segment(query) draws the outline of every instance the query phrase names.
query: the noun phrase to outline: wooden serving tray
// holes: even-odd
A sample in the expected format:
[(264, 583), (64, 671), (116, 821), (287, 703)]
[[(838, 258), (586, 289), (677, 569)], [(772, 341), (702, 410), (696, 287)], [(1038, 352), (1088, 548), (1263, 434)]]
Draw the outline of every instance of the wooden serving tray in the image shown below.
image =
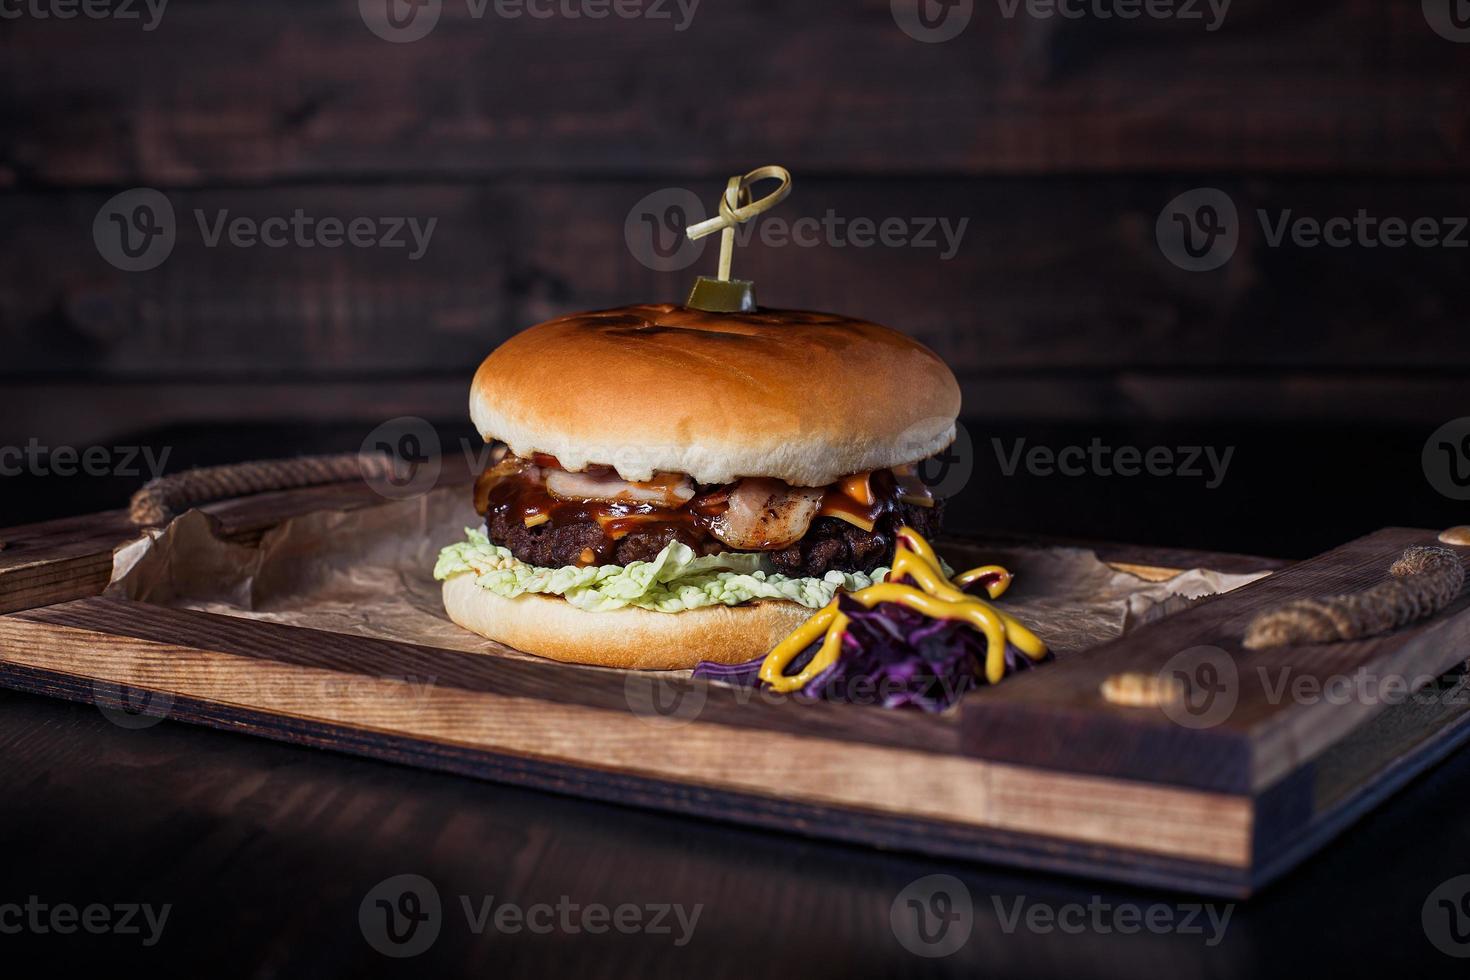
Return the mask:
[[(1434, 542), (1432, 532), (1387, 528), (1103, 645), (972, 694), (944, 716), (843, 705), (811, 704), (657, 675), (480, 655), (102, 598), (114, 546), (136, 535), (119, 511), (0, 532), (0, 686), (113, 707), (146, 691), (173, 719), (548, 790), (857, 843), (1243, 897), (1293, 866), (1468, 737), (1470, 698), (1458, 692), (1470, 636), (1470, 594), (1428, 623), (1368, 642), (1245, 654), (1238, 643), (1242, 627), (1257, 610), (1285, 599), (1351, 590), (1377, 582), (1406, 545)], [(1204, 645), (1235, 666), (1235, 710), (1216, 724), (1161, 709), (1111, 706), (1099, 693), (1104, 678), (1121, 671), (1159, 672), (1182, 653)], [(226, 501), (206, 506), (229, 538), (248, 542), (284, 518), (320, 509), (371, 506), (379, 499), (363, 486), (337, 485)], [(1376, 677), (1402, 676), (1421, 690), (1418, 699), (1280, 697), (1281, 676), (1328, 686), (1361, 671)], [(1102, 558), (1140, 570), (1194, 567), (1239, 571), (1280, 566), (1267, 560), (1133, 547), (1100, 551)]]

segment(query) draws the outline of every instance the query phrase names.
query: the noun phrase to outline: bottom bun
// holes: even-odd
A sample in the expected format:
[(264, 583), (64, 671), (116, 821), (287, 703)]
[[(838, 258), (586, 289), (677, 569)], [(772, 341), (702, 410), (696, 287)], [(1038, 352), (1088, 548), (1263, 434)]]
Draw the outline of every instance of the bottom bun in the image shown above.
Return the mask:
[(472, 575), (462, 573), (443, 582), (443, 601), (450, 618), (463, 628), (518, 650), (562, 661), (610, 667), (640, 669), (689, 669), (704, 661), (735, 665), (764, 655), (815, 612), (796, 603), (776, 600), (737, 606), (712, 606), (672, 614), (630, 607), (601, 613), (580, 610), (560, 597), (529, 594), (508, 600), (478, 586)]

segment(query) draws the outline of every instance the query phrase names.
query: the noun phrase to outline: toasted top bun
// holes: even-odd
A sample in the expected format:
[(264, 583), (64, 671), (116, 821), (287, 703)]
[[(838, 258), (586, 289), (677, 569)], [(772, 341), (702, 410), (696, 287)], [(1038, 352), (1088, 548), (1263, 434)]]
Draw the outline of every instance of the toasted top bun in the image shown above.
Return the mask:
[(472, 574), (460, 574), (445, 581), (441, 592), (449, 618), (465, 629), (517, 649), (560, 661), (632, 669), (688, 669), (705, 660), (735, 665), (766, 654), (815, 611), (785, 600), (764, 601), (732, 607), (714, 605), (673, 614), (630, 607), (606, 612), (587, 612), (557, 596), (527, 595), (506, 599), (478, 586)]
[(503, 440), (517, 456), (547, 452), (573, 471), (591, 464), (612, 465), (624, 480), (647, 481), (657, 472), (685, 473), (701, 484), (724, 484), (741, 477), (773, 477), (798, 486), (822, 486), (857, 472), (915, 462), (939, 451), (953, 441), (961, 394), (952, 372), (932, 351), (906, 336), (873, 323), (820, 313), (768, 310), (751, 313), (710, 313), (672, 305), (644, 305), (564, 317), (527, 329), (498, 348), (481, 365), (472, 383), (470, 415), (486, 440)]

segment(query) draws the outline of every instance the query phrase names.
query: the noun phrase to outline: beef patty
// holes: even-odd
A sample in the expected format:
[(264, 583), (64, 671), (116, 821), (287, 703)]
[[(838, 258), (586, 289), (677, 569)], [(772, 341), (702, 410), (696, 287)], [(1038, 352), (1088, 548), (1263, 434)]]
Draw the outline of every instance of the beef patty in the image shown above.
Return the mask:
[[(652, 560), (676, 537), (675, 529), (666, 525), (656, 525), (633, 531), (616, 541), (610, 554), (605, 550), (608, 544), (602, 528), (593, 520), (571, 522), (555, 526), (548, 524), (527, 528), (521, 519), (505, 510), (492, 510), (487, 519), (487, 532), (491, 541), (508, 549), (518, 559), (533, 565), (552, 568), (583, 564), (584, 550), (599, 556), (598, 563), (624, 565), (641, 560)], [(696, 542), (686, 539), (685, 543), (696, 546)]]
[(784, 549), (767, 553), (777, 571), (793, 576), (821, 577), (831, 570), (869, 572), (892, 561), (897, 528), (907, 525), (926, 538), (936, 536), (942, 523), (943, 501), (936, 498), (933, 508), (898, 502), (877, 521), (872, 532), (866, 532), (850, 523), (834, 517), (820, 517), (814, 520), (803, 538)]
[[(816, 518), (801, 541), (768, 555), (777, 571), (793, 576), (821, 577), (831, 570), (868, 572), (887, 563), (893, 555), (895, 530), (905, 523), (927, 538), (938, 533), (944, 503), (938, 500), (932, 509), (898, 502), (875, 523), (874, 532), (866, 532), (845, 521), (829, 517)], [(598, 562), (621, 565), (652, 559), (680, 534), (674, 527), (655, 525), (633, 531), (615, 542), (611, 556), (603, 551), (607, 544), (602, 528), (593, 520), (526, 528), (523, 521), (505, 511), (491, 511), (486, 528), (491, 541), (508, 549), (517, 559), (534, 565), (553, 568), (581, 564), (584, 550), (600, 556)], [(699, 550), (700, 542), (687, 539), (683, 542)]]

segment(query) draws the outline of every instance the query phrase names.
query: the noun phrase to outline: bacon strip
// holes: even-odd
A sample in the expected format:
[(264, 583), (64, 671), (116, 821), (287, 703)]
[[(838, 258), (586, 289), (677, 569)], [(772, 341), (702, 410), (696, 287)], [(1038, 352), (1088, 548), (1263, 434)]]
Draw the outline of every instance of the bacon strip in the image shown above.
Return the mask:
[(678, 509), (695, 496), (695, 488), (689, 477), (668, 474), (647, 483), (630, 483), (611, 475), (551, 470), (546, 475), (546, 488), (551, 495), (562, 500), (580, 500), (610, 502), (633, 502), (646, 503)]
[(734, 549), (747, 551), (780, 549), (802, 538), (819, 510), (825, 492), (824, 488), (796, 488), (774, 479), (749, 478), (740, 481), (731, 493), (728, 510), (711, 521), (710, 531), (720, 541)]

